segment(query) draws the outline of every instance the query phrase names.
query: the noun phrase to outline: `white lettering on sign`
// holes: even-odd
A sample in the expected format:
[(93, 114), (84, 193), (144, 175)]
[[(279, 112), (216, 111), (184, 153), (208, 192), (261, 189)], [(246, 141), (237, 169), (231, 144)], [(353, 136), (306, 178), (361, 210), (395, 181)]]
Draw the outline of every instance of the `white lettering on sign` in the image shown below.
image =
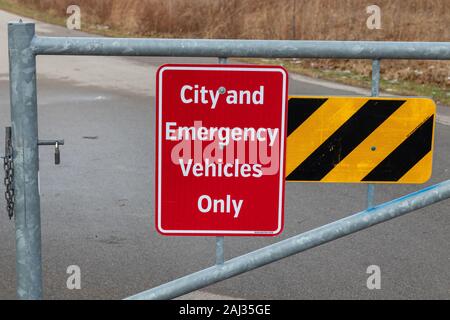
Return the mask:
[(203, 195), (198, 198), (197, 204), (198, 210), (202, 213), (208, 213), (212, 211), (214, 213), (233, 213), (233, 218), (238, 218), (241, 209), (243, 204), (244, 200), (239, 200), (231, 199), (231, 195), (226, 195), (226, 199), (213, 199), (208, 195)]
[(189, 127), (181, 126), (177, 126), (177, 122), (166, 122), (166, 140), (176, 141), (187, 140), (214, 141), (217, 137), (221, 146), (226, 146), (232, 141), (238, 141), (242, 140), (255, 142), (256, 141), (266, 141), (268, 136), (269, 146), (272, 147), (278, 137), (279, 132), (279, 128), (261, 128), (243, 127), (245, 128), (237, 127), (232, 128), (226, 127), (205, 127), (201, 126), (202, 122), (200, 121), (194, 121), (194, 126)]
[(243, 178), (252, 177), (259, 178), (263, 175), (262, 168), (262, 164), (240, 164), (239, 159), (235, 159), (233, 163), (226, 163), (224, 164), (222, 159), (217, 160), (218, 163), (212, 162), (208, 159), (204, 159), (204, 163), (193, 163), (193, 159), (189, 159), (186, 164), (183, 159), (179, 159), (179, 162), (183, 176), (189, 176), (190, 172), (194, 177), (245, 177)]
[(199, 84), (192, 85), (185, 85), (181, 88), (180, 93), (181, 101), (185, 104), (203, 104), (207, 105), (210, 104), (210, 108), (215, 109), (221, 95), (225, 95), (225, 101), (227, 104), (234, 105), (238, 104), (242, 105), (247, 104), (260, 105), (264, 104), (264, 86), (260, 86), (259, 90), (252, 91), (248, 90), (227, 90), (222, 87), (215, 90), (208, 89), (204, 86), (199, 87)]

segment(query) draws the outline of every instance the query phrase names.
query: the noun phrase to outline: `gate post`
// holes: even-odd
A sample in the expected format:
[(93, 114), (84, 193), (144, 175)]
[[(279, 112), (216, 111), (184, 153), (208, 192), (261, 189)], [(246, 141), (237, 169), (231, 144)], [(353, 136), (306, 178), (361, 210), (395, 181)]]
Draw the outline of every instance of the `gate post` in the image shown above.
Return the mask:
[[(372, 62), (372, 72), (371, 93), (371, 97), (375, 97), (379, 96), (380, 78), (380, 60), (375, 58)], [(374, 204), (375, 184), (368, 184), (367, 193), (367, 208), (373, 208)]]
[(36, 57), (30, 45), (35, 34), (35, 25), (31, 23), (14, 22), (8, 24), (9, 67), (10, 75), (10, 93), (13, 153), (15, 205), (16, 257), (17, 297), (21, 299), (42, 299), (43, 292), (42, 287), (41, 234), (40, 209), (40, 201), (38, 179), (38, 135), (37, 112), (36, 75)]

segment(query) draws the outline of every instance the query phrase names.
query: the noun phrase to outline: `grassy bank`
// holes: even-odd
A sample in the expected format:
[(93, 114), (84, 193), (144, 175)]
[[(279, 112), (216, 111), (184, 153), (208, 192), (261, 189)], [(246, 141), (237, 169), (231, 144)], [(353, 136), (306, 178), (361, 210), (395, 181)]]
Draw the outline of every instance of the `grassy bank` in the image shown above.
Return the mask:
[[(290, 39), (339, 40), (441, 41), (450, 41), (450, 4), (448, 0), (411, 0), (407, 1), (393, 0), (378, 0), (377, 5), (381, 7), (382, 26), (381, 30), (369, 30), (366, 25), (368, 15), (366, 11), (367, 1), (361, 0), (200, 0), (193, 1), (183, 0), (39, 0), (0, 0), (0, 8), (8, 11), (55, 24), (65, 25), (67, 5), (76, 4), (81, 8), (82, 31), (111, 36), (139, 37), (206, 38)], [(450, 105), (450, 63), (431, 61), (383, 61), (381, 86), (384, 91), (399, 94), (430, 96), (442, 104)], [(281, 63), (291, 71), (311, 76), (364, 87), (370, 86), (370, 61), (324, 60), (251, 60), (257, 63)]]

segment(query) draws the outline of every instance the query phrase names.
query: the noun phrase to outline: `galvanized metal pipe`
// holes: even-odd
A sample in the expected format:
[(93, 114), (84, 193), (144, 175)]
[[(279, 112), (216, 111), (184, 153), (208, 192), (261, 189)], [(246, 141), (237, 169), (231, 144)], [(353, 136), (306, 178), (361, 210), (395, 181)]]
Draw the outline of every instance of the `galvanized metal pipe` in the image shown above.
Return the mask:
[(372, 61), (372, 71), (371, 90), (371, 96), (375, 97), (380, 95), (379, 94), (380, 89), (381, 69), (381, 61), (378, 59), (376, 59)]
[(167, 56), (190, 57), (254, 57), (277, 58), (326, 58), (349, 59), (419, 59), (442, 60), (450, 59), (450, 42), (396, 42), (374, 41), (320, 41), (276, 40), (233, 40), (211, 39), (186, 39), (112, 38), (88, 37), (56, 37), (36, 36), (31, 44), (36, 55), (92, 55), (115, 56)]
[(38, 145), (41, 146), (54, 146), (57, 142), (58, 144), (59, 145), (64, 145), (64, 140), (62, 139), (57, 139), (55, 140), (38, 140)]
[(17, 295), (19, 299), (41, 299), (43, 294), (42, 283), (41, 240), (40, 199), (38, 185), (38, 132), (37, 109), (36, 76), (36, 61), (34, 53), (29, 47), (35, 34), (35, 26), (31, 23), (8, 23), (8, 30), (11, 117), (12, 127), (12, 138), (13, 148), (15, 205), (16, 253)]
[(222, 265), (224, 262), (224, 236), (217, 236), (216, 239), (216, 265)]
[[(217, 236), (216, 239), (216, 265), (222, 265), (224, 262), (224, 236)], [(225, 57), (219, 57), (218, 60), (219, 64), (226, 64), (227, 62), (227, 58)]]
[[(371, 96), (374, 97), (379, 96), (380, 81), (381, 73), (380, 75), (381, 69), (381, 64), (379, 59), (376, 59), (372, 61), (372, 73), (371, 92)], [(368, 184), (367, 189), (367, 208), (369, 208), (373, 207), (374, 202), (375, 190), (375, 185), (373, 184)]]
[(367, 208), (372, 208), (374, 204), (375, 186), (374, 184), (368, 184), (367, 187)]
[(151, 299), (171, 299), (243, 273), (279, 260), (356, 232), (362, 230), (440, 201), (450, 197), (450, 179), (443, 182), (405, 196), (355, 214), (301, 234), (227, 261), (223, 265), (211, 267), (175, 280), (154, 288), (137, 294), (127, 298), (132, 300)]

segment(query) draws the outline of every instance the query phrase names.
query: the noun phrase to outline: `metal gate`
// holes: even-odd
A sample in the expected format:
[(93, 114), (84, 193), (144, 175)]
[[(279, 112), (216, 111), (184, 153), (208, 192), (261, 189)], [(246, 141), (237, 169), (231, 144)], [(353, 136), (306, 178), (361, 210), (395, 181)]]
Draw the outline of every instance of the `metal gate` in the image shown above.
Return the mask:
[[(34, 23), (13, 22), (8, 24), (12, 140), (4, 159), (12, 158), (8, 165), (8, 172), (13, 172), (13, 210), (15, 214), (17, 293), (19, 299), (39, 299), (43, 298), (42, 277), (40, 203), (38, 184), (38, 146), (44, 144), (55, 144), (56, 150), (63, 141), (42, 141), (38, 139), (36, 73), (36, 55), (43, 55), (148, 56), (205, 57), (217, 57), (222, 64), (230, 57), (367, 59), (372, 60), (372, 96), (379, 95), (380, 59), (405, 59), (450, 60), (450, 43), (436, 42), (383, 42), (361, 41), (304, 41), (161, 39), (108, 38), (84, 37), (50, 37), (36, 36)], [(257, 268), (391, 219), (419, 209), (450, 197), (450, 179), (416, 192), (380, 205), (373, 206), (374, 185), (368, 185), (367, 200), (368, 209), (323, 226), (229, 260), (223, 262), (223, 238), (218, 237), (216, 242), (217, 254), (216, 265), (132, 296), (127, 299), (170, 299)]]

